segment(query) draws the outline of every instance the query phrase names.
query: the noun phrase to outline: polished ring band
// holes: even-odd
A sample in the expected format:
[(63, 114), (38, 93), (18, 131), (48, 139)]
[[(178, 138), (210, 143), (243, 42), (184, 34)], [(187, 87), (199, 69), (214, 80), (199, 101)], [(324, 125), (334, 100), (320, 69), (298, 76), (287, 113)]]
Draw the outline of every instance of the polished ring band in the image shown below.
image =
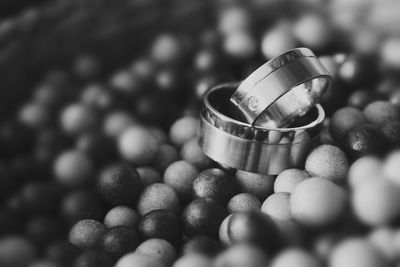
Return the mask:
[(319, 103), (304, 116), (305, 120), (298, 125), (288, 128), (267, 128), (251, 125), (240, 120), (235, 113), (235, 108), (229, 103), (229, 96), (237, 89), (238, 83), (228, 83), (213, 88), (204, 95), (201, 112), (200, 128), (199, 133), (199, 143), (204, 153), (214, 160), (227, 167), (258, 173), (272, 175), (276, 175), (287, 168), (300, 167), (304, 164), (305, 158), (312, 146), (319, 138), (325, 114)]
[(306, 48), (298, 48), (289, 51), (277, 57), (270, 60), (255, 71), (243, 81), (235, 92), (231, 95), (231, 101), (238, 109), (247, 122), (254, 125), (269, 127), (283, 127), (288, 125), (298, 118), (302, 116), (312, 107), (313, 107), (323, 93), (331, 85), (331, 77), (326, 69), (312, 52), (312, 51)]

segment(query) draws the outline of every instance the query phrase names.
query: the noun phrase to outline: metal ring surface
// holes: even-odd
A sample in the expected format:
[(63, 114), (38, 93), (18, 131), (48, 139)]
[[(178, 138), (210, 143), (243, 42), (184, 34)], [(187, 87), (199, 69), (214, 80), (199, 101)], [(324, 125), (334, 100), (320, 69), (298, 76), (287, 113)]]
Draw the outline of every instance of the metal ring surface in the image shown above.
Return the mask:
[(231, 95), (231, 101), (240, 111), (250, 124), (272, 127), (280, 127), (288, 125), (295, 119), (305, 114), (318, 100), (321, 95), (331, 85), (331, 77), (326, 69), (309, 49), (303, 48), (298, 48), (287, 52), (269, 61), (259, 68), (243, 81), (235, 92)]
[(229, 97), (237, 87), (238, 83), (228, 83), (213, 88), (204, 95), (201, 113), (199, 136), (199, 143), (204, 153), (214, 160), (226, 166), (237, 169), (264, 174), (275, 175), (286, 169), (294, 167), (301, 167), (304, 163), (305, 158), (311, 148), (313, 143), (318, 140), (325, 115), (324, 111), (320, 105), (316, 105), (313, 112), (304, 124), (287, 128), (269, 128), (254, 126), (242, 121), (235, 113), (235, 109), (229, 101)]

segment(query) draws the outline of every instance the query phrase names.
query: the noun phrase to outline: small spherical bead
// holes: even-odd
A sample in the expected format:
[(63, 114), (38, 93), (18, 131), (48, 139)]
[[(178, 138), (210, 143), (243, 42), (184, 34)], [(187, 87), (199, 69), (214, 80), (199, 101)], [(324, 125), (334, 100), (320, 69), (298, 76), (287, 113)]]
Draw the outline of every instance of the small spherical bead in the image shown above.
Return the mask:
[(22, 267), (26, 266), (36, 258), (37, 254), (35, 248), (29, 241), (22, 237), (16, 236), (7, 236), (9, 237), (4, 237), (0, 239), (0, 264), (3, 266)]
[(229, 174), (222, 170), (214, 168), (215, 169), (208, 169), (200, 173), (197, 177), (193, 182), (193, 188), (194, 196), (198, 198), (211, 198), (220, 203), (224, 205), (238, 192), (238, 188), (236, 183), (234, 179)]
[(54, 166), (54, 173), (57, 179), (61, 184), (72, 187), (84, 185), (91, 181), (93, 170), (93, 164), (90, 158), (85, 154), (79, 151), (75, 150), (72, 150), (61, 153), (56, 159)]
[(117, 138), (127, 129), (134, 125), (134, 120), (129, 114), (122, 111), (118, 111), (107, 114), (103, 122), (103, 130), (105, 134), (111, 137)]
[(274, 192), (283, 192), (292, 193), (297, 184), (306, 179), (310, 177), (310, 176), (306, 171), (298, 169), (287, 169), (279, 174), (275, 180), (274, 185)]
[(182, 252), (184, 254), (201, 254), (209, 257), (213, 257), (219, 253), (221, 249), (221, 247), (218, 241), (206, 236), (196, 236), (194, 237), (193, 237), (183, 245)]
[(346, 178), (349, 168), (349, 164), (347, 158), (345, 154), (340, 148), (330, 145), (321, 145), (311, 151), (306, 160), (305, 166), (305, 170), (312, 176), (317, 176), (325, 178), (333, 182), (338, 183), (342, 182)]
[(384, 225), (392, 222), (400, 216), (400, 208), (397, 204), (400, 200), (400, 189), (396, 184), (389, 180), (379, 177), (375, 177), (377, 178), (366, 181), (356, 188), (355, 189), (352, 196), (352, 205), (355, 213), (358, 219), (365, 224), (373, 226)]
[(386, 178), (390, 180), (394, 183), (398, 185), (400, 185), (400, 172), (399, 174), (400, 168), (400, 150), (396, 150), (392, 152), (386, 157), (386, 158), (382, 167), (382, 175)]
[(182, 214), (182, 219), (184, 227), (184, 231), (188, 236), (205, 235), (214, 238), (218, 236), (218, 231), (221, 223), (228, 214), (227, 210), (220, 204), (213, 200), (209, 198), (200, 198), (194, 200), (188, 204)]
[(341, 143), (346, 133), (354, 127), (362, 124), (366, 122), (364, 114), (359, 110), (355, 108), (351, 107), (345, 107), (336, 111), (331, 117), (329, 127), (330, 125), (330, 132), (332, 136), (337, 142)]
[(137, 170), (142, 181), (142, 183), (144, 188), (152, 184), (157, 183), (161, 183), (163, 179), (159, 172), (155, 169), (150, 167), (138, 167)]
[(192, 185), (194, 181), (198, 175), (198, 170), (191, 164), (185, 161), (178, 161), (173, 163), (165, 170), (164, 175), (164, 180), (163, 178), (164, 183), (168, 185), (174, 189), (177, 193), (181, 201), (184, 202), (191, 200), (192, 196)]
[(195, 254), (188, 254), (190, 255), (185, 255), (180, 258), (176, 261), (175, 262), (172, 267), (212, 267), (212, 260), (208, 257), (203, 255)]
[(383, 125), (382, 130), (382, 131), (386, 138), (389, 144), (389, 147), (393, 148), (393, 147), (397, 148), (400, 147), (400, 122), (398, 121), (392, 121)]
[(379, 178), (381, 171), (382, 167), (382, 163), (380, 159), (376, 157), (372, 156), (366, 156), (360, 158), (353, 163), (349, 169), (348, 180), (349, 185), (353, 188), (355, 188), (361, 185), (365, 182), (370, 180)]
[(293, 266), (304, 267), (321, 267), (322, 265), (317, 258), (308, 252), (304, 250), (296, 248), (288, 248), (288, 249), (281, 251), (272, 261), (270, 266), (273, 267), (289, 267)]
[(77, 247), (66, 241), (58, 241), (48, 246), (45, 252), (45, 258), (57, 264), (61, 267), (66, 267), (71, 266), (71, 263), (79, 256), (80, 252), (80, 251)]
[(144, 128), (138, 126), (134, 126), (125, 130), (120, 136), (118, 142), (118, 146), (121, 156), (126, 160), (135, 165), (144, 165), (148, 164), (153, 161), (157, 154), (160, 148), (160, 144), (157, 138), (148, 130)]
[(214, 162), (208, 157), (204, 154), (201, 148), (198, 143), (197, 138), (192, 138), (184, 144), (181, 150), (181, 155), (182, 159), (193, 165), (199, 170), (203, 170), (209, 168), (211, 168), (214, 164)]
[(162, 144), (154, 160), (154, 167), (161, 172), (164, 172), (168, 166), (169, 166), (174, 162), (178, 161), (179, 159), (179, 155), (178, 151), (174, 146), (167, 144)]
[(182, 52), (181, 50), (182, 48), (180, 43), (178, 39), (174, 36), (170, 34), (164, 34), (162, 35), (161, 35), (155, 40), (151, 50), (152, 58), (157, 62), (163, 64), (173, 63), (177, 61), (179, 59)]
[(237, 31), (238, 32), (231, 33), (226, 36), (223, 44), (225, 52), (229, 55), (235, 58), (242, 59), (247, 59), (253, 57), (256, 52), (257, 45), (254, 39), (249, 33), (245, 32)]
[(155, 260), (163, 263), (167, 265), (167, 266), (171, 266), (172, 264), (175, 260), (177, 256), (177, 254), (175, 248), (168, 242), (162, 239), (150, 239), (145, 241), (137, 247), (135, 253), (142, 255), (151, 257), (155, 259)]
[(198, 119), (194, 117), (186, 116), (188, 117), (183, 117), (174, 122), (175, 123), (171, 126), (169, 134), (171, 142), (175, 145), (179, 147), (183, 145), (188, 141), (193, 138), (196, 137), (198, 128)]
[(313, 177), (305, 180), (299, 183), (291, 195), (290, 200), (290, 207), (291, 213), (295, 220), (304, 225), (312, 227), (322, 227), (330, 225), (338, 220), (343, 213), (346, 205), (346, 194), (343, 189), (324, 178)]
[(130, 228), (123, 226), (117, 226), (109, 229), (104, 234), (101, 239), (101, 246), (103, 250), (111, 255), (116, 259), (120, 258), (120, 257), (129, 252), (135, 250), (142, 240), (137, 232), (134, 228)]
[(329, 258), (329, 266), (336, 267), (383, 267), (387, 265), (383, 257), (378, 250), (374, 248), (370, 242), (361, 238), (348, 238), (343, 241), (336, 246), (333, 250)]
[(112, 76), (110, 79), (109, 84), (112, 88), (126, 95), (130, 95), (139, 93), (140, 89), (140, 79), (130, 71), (126, 69), (122, 69), (124, 70), (120, 70), (114, 74)]
[(253, 211), (260, 211), (261, 207), (261, 203), (259, 199), (256, 197), (248, 193), (242, 193), (236, 195), (228, 202), (227, 207), (228, 211), (232, 213), (238, 212)]
[(153, 210), (159, 209), (163, 209), (171, 211), (177, 214), (180, 212), (181, 207), (179, 199), (177, 193), (172, 188), (167, 185), (159, 183), (154, 184), (150, 185), (144, 189), (139, 198), (137, 202), (137, 209), (140, 215), (143, 216)]
[(329, 22), (326, 18), (319, 15), (314, 14), (306, 14), (299, 18), (295, 23), (294, 29), (293, 29), (295, 37), (304, 45), (313, 49), (322, 49), (326, 47), (330, 40), (332, 35), (332, 28)]
[(238, 6), (233, 6), (223, 9), (222, 13), (219, 14), (218, 28), (221, 33), (226, 34), (230, 34), (239, 31), (243, 31), (248, 30), (251, 25), (251, 19), (250, 15), (245, 8)]
[(381, 228), (376, 228), (371, 231), (368, 236), (368, 241), (385, 257), (388, 261), (393, 262), (397, 257), (397, 253), (395, 245), (395, 230), (387, 227), (379, 227)]
[(116, 206), (107, 212), (106, 216), (104, 218), (104, 225), (108, 228), (114, 227), (117, 226), (125, 226), (130, 228), (134, 228), (138, 225), (139, 221), (139, 216), (134, 209), (131, 208), (126, 206)]
[(127, 164), (118, 164), (107, 168), (101, 173), (98, 182), (98, 190), (103, 199), (114, 206), (119, 205), (126, 205), (133, 204), (134, 202), (141, 192), (142, 186), (141, 178), (136, 170)]
[(74, 267), (112, 267), (114, 262), (112, 257), (107, 253), (101, 250), (100, 250), (94, 249), (96, 250), (87, 250), (83, 252), (80, 256), (76, 258), (72, 265)]
[(29, 103), (22, 107), (22, 108), (19, 113), (19, 119), (21, 123), (29, 127), (31, 127), (35, 129), (39, 129), (42, 128), (48, 124), (50, 119), (49, 112), (49, 111), (44, 105), (37, 103)]
[(82, 249), (87, 249), (94, 248), (99, 245), (99, 243), (103, 235), (106, 231), (106, 227), (101, 223), (94, 220), (86, 219), (78, 222), (72, 227), (69, 233), (69, 241), (74, 245)]
[(284, 52), (291, 49), (295, 48), (297, 44), (293, 31), (291, 23), (285, 22), (277, 25), (273, 28), (264, 34), (262, 38), (261, 48), (263, 55), (267, 58), (272, 58), (279, 55)]
[(261, 267), (268, 266), (269, 260), (263, 251), (257, 247), (247, 244), (238, 244), (231, 247), (219, 255), (215, 260), (214, 267), (222, 267), (226, 266), (235, 267), (239, 267), (243, 266), (250, 267)]
[(351, 129), (346, 135), (343, 142), (344, 148), (348, 155), (352, 158), (357, 158), (368, 155), (380, 155), (386, 152), (388, 148), (388, 142), (385, 136), (379, 127), (374, 125), (368, 124), (362, 124)]
[(89, 84), (84, 90), (81, 94), (81, 102), (85, 105), (94, 109), (102, 111), (109, 109), (113, 104), (113, 96), (107, 88), (99, 84)]
[(400, 67), (400, 55), (399, 51), (400, 45), (400, 39), (395, 37), (391, 37), (393, 38), (388, 38), (381, 46), (380, 52), (382, 63), (383, 61), (384, 65), (394, 69), (399, 69)]
[(118, 260), (115, 266), (116, 267), (133, 267), (131, 266), (140, 267), (165, 267), (169, 266), (159, 261), (153, 257), (136, 253), (129, 253), (124, 256)]
[(74, 72), (78, 77), (83, 79), (85, 80), (89, 80), (95, 78), (99, 75), (101, 69), (101, 65), (98, 59), (95, 57), (91, 55), (81, 55), (75, 60), (74, 65)]
[(235, 175), (235, 179), (238, 184), (240, 188), (243, 192), (251, 194), (257, 197), (262, 201), (266, 199), (273, 191), (274, 182), (275, 176), (262, 175), (254, 173), (238, 170)]
[(372, 91), (370, 91), (361, 89), (355, 91), (349, 96), (348, 101), (348, 106), (356, 108), (359, 110), (363, 110), (366, 106), (372, 102), (383, 98), (382, 96)]
[(266, 214), (276, 221), (279, 225), (280, 222), (287, 222), (293, 220), (290, 209), (290, 194), (285, 192), (278, 192), (280, 193), (275, 193), (269, 196), (263, 203), (260, 211)]
[(240, 243), (250, 243), (262, 247), (266, 251), (272, 253), (277, 251), (282, 245), (282, 241), (279, 230), (277, 226), (271, 217), (260, 212), (241, 212), (232, 214), (229, 219), (227, 223), (227, 233), (226, 237), (229, 244)]
[(180, 217), (173, 213), (167, 210), (163, 210), (154, 210), (148, 213), (142, 217), (138, 226), (139, 231), (144, 240), (149, 239), (156, 238), (163, 239), (175, 245), (179, 244), (182, 238), (182, 225)]
[(371, 103), (364, 108), (364, 114), (368, 121), (377, 125), (382, 125), (388, 122), (393, 121), (399, 121), (400, 119), (400, 108), (397, 106), (393, 104), (388, 101), (376, 101)]
[(72, 104), (66, 107), (62, 112), (61, 117), (61, 124), (64, 131), (69, 134), (74, 135), (78, 135), (93, 129), (97, 122), (96, 115), (93, 110), (88, 107), (81, 104)]

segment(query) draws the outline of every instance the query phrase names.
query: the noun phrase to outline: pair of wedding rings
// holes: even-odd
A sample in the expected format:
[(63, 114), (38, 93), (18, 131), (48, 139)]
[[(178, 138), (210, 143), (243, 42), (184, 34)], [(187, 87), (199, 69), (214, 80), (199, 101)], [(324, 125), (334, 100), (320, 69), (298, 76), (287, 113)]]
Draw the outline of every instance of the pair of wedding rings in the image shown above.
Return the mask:
[(270, 60), (255, 71), (242, 82), (225, 84), (213, 88), (204, 95), (200, 121), (199, 142), (205, 154), (226, 167), (264, 174), (275, 175), (286, 169), (294, 167), (301, 167), (312, 145), (319, 137), (325, 115), (323, 108), (318, 104), (318, 99), (331, 84), (331, 76), (315, 55), (307, 48), (298, 48), (287, 52)]

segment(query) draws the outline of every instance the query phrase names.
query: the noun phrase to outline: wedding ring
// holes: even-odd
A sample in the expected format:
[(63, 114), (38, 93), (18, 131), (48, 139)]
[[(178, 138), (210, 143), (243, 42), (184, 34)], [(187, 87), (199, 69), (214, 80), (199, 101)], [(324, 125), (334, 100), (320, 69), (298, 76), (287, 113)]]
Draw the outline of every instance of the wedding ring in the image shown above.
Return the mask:
[(203, 151), (206, 155), (224, 166), (236, 169), (263, 174), (272, 175), (276, 175), (286, 169), (295, 167), (300, 168), (304, 165), (305, 158), (312, 147), (314, 143), (318, 142), (325, 114), (321, 106), (317, 104), (312, 108), (296, 123), (285, 128), (263, 127), (255, 126), (246, 122), (236, 110), (238, 110), (230, 103), (229, 98), (239, 85), (238, 83), (230, 83), (217, 86), (208, 91), (204, 96), (201, 110), (200, 121), (200, 127), (198, 135), (199, 143)]
[(268, 127), (283, 127), (288, 125), (308, 112), (317, 103), (319, 98), (330, 85), (332, 79), (328, 72), (311, 50), (304, 48), (298, 48), (289, 51), (272, 59), (263, 65), (246, 78), (232, 95), (230, 99), (244, 117), (246, 121), (253, 125)]

